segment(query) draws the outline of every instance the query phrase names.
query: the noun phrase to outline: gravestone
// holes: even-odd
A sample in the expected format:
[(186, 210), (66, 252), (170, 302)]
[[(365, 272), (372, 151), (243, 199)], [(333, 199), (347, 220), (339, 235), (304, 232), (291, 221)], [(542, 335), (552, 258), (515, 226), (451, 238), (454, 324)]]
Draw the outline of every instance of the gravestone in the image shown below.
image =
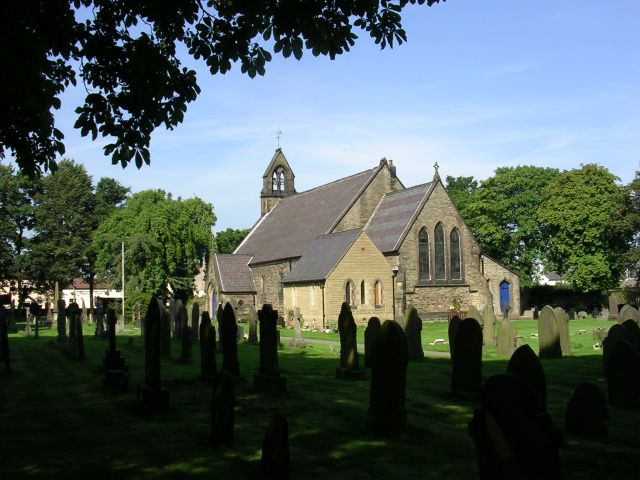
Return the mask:
[(619, 312), (618, 309), (618, 297), (616, 293), (611, 293), (608, 298), (609, 302), (609, 315), (608, 319), (611, 320), (617, 320)]
[(409, 353), (409, 360), (418, 360), (424, 358), (424, 352), (422, 346), (421, 334), (422, 328), (422, 321), (414, 305), (408, 305), (405, 314), (403, 327), (407, 338)]
[(182, 334), (184, 331), (184, 326), (189, 324), (188, 318), (188, 314), (186, 308), (179, 298), (176, 302), (176, 322), (174, 334), (174, 340), (182, 340)]
[(624, 305), (621, 309), (618, 316), (618, 323), (622, 323), (627, 320), (632, 320), (638, 323), (638, 311), (633, 307), (629, 305)]
[(223, 356), (222, 368), (235, 377), (240, 377), (240, 372), (237, 345), (237, 326), (234, 309), (228, 301), (224, 307), (221, 320), (219, 324)]
[(133, 314), (133, 324), (138, 328), (142, 328), (141, 315), (141, 307), (140, 302), (136, 302), (134, 305)]
[(607, 403), (605, 395), (602, 389), (593, 383), (589, 382), (583, 382), (576, 386), (574, 392), (567, 405), (565, 415), (565, 430), (576, 435), (586, 437), (600, 437), (606, 435), (607, 431), (607, 427), (606, 423), (608, 419)]
[(234, 442), (235, 406), (235, 395), (234, 378), (227, 370), (221, 370), (216, 376), (213, 388), (211, 407), (210, 439), (213, 446), (232, 447)]
[[(260, 359), (259, 372), (254, 375), (254, 389), (259, 392), (266, 392), (276, 394), (285, 392), (287, 387), (286, 378), (280, 376), (278, 357), (278, 348), (276, 335), (277, 331), (277, 325), (278, 311), (275, 311), (270, 304), (265, 304), (258, 313), (260, 329)], [(299, 325), (297, 318), (296, 321)]]
[(468, 432), (475, 442), (479, 473), (479, 478), (501, 480), (521, 479), (560, 480), (561, 474), (558, 450), (562, 443), (562, 434), (553, 424), (548, 414), (539, 412), (535, 397), (529, 388), (517, 377), (507, 374), (491, 376), (482, 387), (480, 408), (474, 411), (474, 416), (468, 426)]
[(455, 349), (456, 335), (461, 322), (461, 319), (456, 315), (454, 315), (449, 322), (448, 329), (448, 335), (450, 356), (453, 361)]
[(201, 368), (200, 379), (205, 382), (209, 383), (213, 382), (217, 373), (217, 367), (215, 354), (216, 346), (215, 328), (213, 326), (208, 312), (206, 311), (202, 313), (202, 319), (200, 323), (199, 339), (201, 355)]
[(546, 384), (546, 380), (543, 368), (538, 358), (535, 353), (529, 345), (525, 344), (516, 349), (510, 359), (507, 366), (507, 373), (517, 377), (527, 386), (530, 388), (537, 401), (539, 412), (545, 412), (547, 408), (546, 399), (546, 395), (547, 389)]
[(170, 330), (172, 334), (172, 338), (175, 338), (177, 334), (176, 333), (178, 317), (178, 312), (175, 299), (170, 297), (168, 311), (170, 319)]
[(626, 329), (627, 333), (627, 341), (638, 350), (640, 351), (640, 327), (637, 322), (632, 319), (627, 319), (620, 324)]
[(405, 407), (406, 387), (406, 372), (409, 358), (408, 345), (404, 331), (397, 322), (388, 319), (381, 326), (373, 347), (371, 359), (371, 377), (367, 428), (375, 432), (384, 433), (400, 433), (406, 425), (406, 411)]
[(587, 318), (588, 316), (587, 312), (583, 310), (582, 310), (577, 313), (577, 315), (578, 319), (583, 320)]
[(161, 323), (162, 317), (159, 303), (156, 298), (152, 298), (149, 303), (145, 319), (145, 379), (144, 384), (138, 385), (137, 394), (138, 401), (144, 407), (151, 410), (163, 410), (169, 408), (169, 391), (162, 388), (160, 364), (161, 360), (162, 341), (161, 336)]
[(544, 359), (553, 358), (562, 358), (562, 353), (560, 335), (558, 328), (558, 323), (555, 312), (551, 307), (547, 305), (541, 310), (538, 325), (539, 351), (539, 357)]
[(554, 309), (554, 311), (560, 339), (560, 344), (562, 352), (562, 356), (568, 356), (571, 352), (571, 347), (569, 325), (569, 316), (562, 308), (558, 307)]
[(80, 321), (80, 310), (78, 305), (74, 300), (69, 306), (67, 310), (68, 328), (69, 332), (68, 333), (67, 352), (72, 358), (76, 358), (78, 345), (76, 340), (77, 330), (76, 322)]
[(53, 325), (54, 318), (53, 316), (53, 312), (48, 301), (46, 303), (46, 310), (47, 308), (46, 315), (46, 325), (50, 327)]
[[(163, 358), (170, 358), (171, 356), (172, 343), (171, 334), (171, 316), (169, 310), (163, 308), (161, 315), (161, 354)], [(145, 333), (146, 335), (146, 318), (145, 316)], [(145, 335), (145, 340), (147, 338)]]
[(486, 305), (483, 310), (482, 315), (483, 321), (483, 337), (484, 345), (488, 347), (492, 347), (496, 345), (495, 332), (496, 317), (492, 305)]
[(260, 465), (262, 473), (267, 480), (279, 480), (289, 478), (290, 451), (289, 444), (289, 430), (287, 420), (285, 416), (277, 412), (273, 412), (270, 417), (270, 421), (262, 443), (262, 451)]
[(82, 313), (79, 309), (76, 313), (76, 319), (75, 326), (76, 330), (75, 337), (75, 341), (76, 345), (75, 350), (75, 359), (81, 361), (85, 359), (85, 355), (84, 340), (83, 332)]
[(516, 334), (511, 319), (503, 320), (500, 321), (498, 332), (497, 351), (498, 355), (509, 357), (513, 354), (516, 342)]
[(600, 319), (604, 320), (608, 320), (609, 318), (609, 309), (607, 308), (603, 308), (600, 315)]
[(108, 309), (106, 317), (107, 321), (107, 328), (109, 344), (103, 359), (103, 363), (104, 377), (102, 381), (102, 387), (119, 392), (128, 392), (129, 388), (129, 368), (126, 364), (126, 362), (120, 351), (116, 349), (116, 312), (112, 309)]
[(595, 305), (591, 313), (592, 317), (594, 320), (599, 318), (600, 313), (597, 307)]
[(628, 342), (624, 340), (618, 342), (612, 347), (607, 364), (607, 375), (608, 397), (610, 404), (622, 409), (631, 409), (635, 410), (640, 408), (640, 353)]
[(603, 352), (603, 372), (605, 379), (607, 376), (609, 359), (614, 346), (619, 342), (628, 340), (628, 330), (620, 324), (614, 324), (609, 330), (606, 337), (602, 342)]
[(84, 299), (82, 299), (81, 302), (81, 322), (84, 324), (88, 322), (88, 318), (87, 309)]
[(66, 328), (66, 308), (65, 303), (63, 299), (59, 299), (57, 307), (58, 311), (57, 316), (57, 343), (67, 343)]
[(252, 345), (258, 345), (258, 317), (255, 309), (253, 305), (249, 305), (248, 308), (249, 322), (249, 326), (248, 343)]
[[(96, 318), (96, 322), (94, 336), (100, 338), (104, 338), (106, 333), (104, 321), (105, 321), (105, 305), (104, 301), (100, 298), (98, 298), (96, 304), (97, 314)], [(60, 312), (60, 307), (58, 307), (58, 312)]]
[(237, 324), (237, 328), (236, 341), (239, 343), (243, 341), (244, 341), (244, 330), (242, 325), (241, 324)]
[(224, 344), (223, 338), (224, 330), (222, 326), (222, 321), (224, 314), (224, 306), (220, 303), (217, 310), (216, 315), (216, 319), (218, 327), (217, 330), (219, 341), (217, 347), (220, 352), (224, 351), (223, 350)]
[(478, 309), (478, 308), (473, 305), (469, 305), (467, 313), (465, 318), (472, 318), (476, 320), (480, 325), (483, 325), (484, 321), (484, 319), (481, 313)]
[(306, 348), (307, 344), (302, 337), (302, 333), (300, 321), (298, 318), (294, 318), (293, 322), (294, 330), (294, 335), (289, 345), (292, 348)]
[(571, 307), (568, 312), (569, 320), (575, 320), (576, 318), (576, 311), (575, 307)]
[(0, 307), (0, 359), (4, 361), (5, 365), (5, 371), (8, 376), (11, 372), (11, 361), (9, 341), (8, 335), (9, 331), (9, 320), (6, 315), (4, 307)]
[(193, 302), (191, 310), (191, 321), (192, 343), (194, 344), (198, 343), (199, 332), (200, 310), (200, 306), (197, 302)]
[(39, 338), (39, 331), (40, 323), (38, 317), (36, 317), (38, 316), (34, 317), (34, 338)]
[(456, 334), (454, 355), (452, 361), (451, 391), (456, 394), (475, 395), (480, 392), (482, 381), (481, 373), (482, 369), (482, 330), (478, 322), (472, 318), (465, 318), (460, 324)]
[(338, 320), (338, 326), (340, 338), (340, 367), (336, 368), (336, 378), (345, 379), (359, 379), (364, 378), (365, 371), (359, 369), (359, 359), (357, 349), (357, 328), (350, 309), (347, 304), (343, 301)]
[(539, 318), (540, 310), (536, 305), (533, 310), (533, 318), (534, 320), (538, 320)]
[(365, 350), (364, 354), (365, 360), (365, 368), (371, 368), (373, 355), (373, 350), (375, 342), (378, 337), (380, 332), (381, 324), (379, 318), (375, 317), (371, 317), (368, 322), (364, 335), (364, 346)]
[(181, 354), (178, 360), (181, 363), (186, 364), (190, 364), (192, 361), (192, 348), (193, 342), (192, 338), (193, 334), (192, 331), (191, 326), (188, 325), (188, 322), (185, 322), (182, 327), (181, 342)]
[(125, 320), (123, 315), (121, 314), (120, 313), (117, 317), (117, 323), (116, 332), (119, 333), (124, 333), (125, 331)]

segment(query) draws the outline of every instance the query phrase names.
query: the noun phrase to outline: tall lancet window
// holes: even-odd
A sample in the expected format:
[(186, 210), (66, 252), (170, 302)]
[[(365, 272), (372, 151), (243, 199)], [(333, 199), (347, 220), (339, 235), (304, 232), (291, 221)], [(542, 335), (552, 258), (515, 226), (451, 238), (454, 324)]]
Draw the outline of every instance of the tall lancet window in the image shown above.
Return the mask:
[(430, 280), (429, 247), (429, 237), (427, 232), (425, 228), (419, 231), (418, 242), (419, 266), (419, 279), (421, 282)]
[(458, 230), (454, 228), (450, 235), (450, 264), (451, 278), (454, 280), (459, 280), (462, 278), (461, 271), (461, 257), (460, 240), (460, 236)]
[(445, 242), (444, 227), (440, 222), (435, 229), (435, 276), (436, 280), (446, 280), (445, 250)]

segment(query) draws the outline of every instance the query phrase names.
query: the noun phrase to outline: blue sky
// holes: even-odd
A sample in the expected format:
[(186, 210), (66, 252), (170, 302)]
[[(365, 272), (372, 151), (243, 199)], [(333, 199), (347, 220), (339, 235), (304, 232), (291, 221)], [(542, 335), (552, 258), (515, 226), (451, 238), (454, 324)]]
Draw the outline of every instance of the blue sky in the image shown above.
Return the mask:
[(431, 180), (435, 161), (439, 162), (441, 175), (488, 177), (500, 166), (532, 165), (571, 169), (583, 163), (601, 163), (627, 184), (640, 166), (640, 3), (636, 0), (603, 2), (594, 0), (564, 1), (451, 0), (439, 5), (408, 8), (402, 17), (409, 42), (383, 52), (362, 32), (353, 50), (333, 61), (306, 53), (300, 62), (275, 56), (264, 77), (253, 79), (241, 75), (237, 66), (230, 74), (211, 76), (201, 63), (187, 63), (197, 70), (202, 93), (190, 106), (184, 123), (172, 131), (159, 130), (153, 135), (151, 167), (112, 166), (101, 150), (106, 141), (92, 142), (73, 129), (75, 107), (82, 102), (84, 90), (70, 90), (63, 96), (63, 109), (56, 113), (58, 126), (66, 135), (67, 156), (85, 165), (96, 182), (101, 176), (112, 176), (135, 191), (158, 187), (183, 198), (197, 196), (213, 204), (218, 219), (215, 229), (251, 227), (258, 218), (261, 176), (276, 147), (276, 131), (283, 131), (280, 144), (296, 176), (296, 189), (300, 191), (376, 166), (382, 156), (395, 161), (399, 177), (407, 187)]

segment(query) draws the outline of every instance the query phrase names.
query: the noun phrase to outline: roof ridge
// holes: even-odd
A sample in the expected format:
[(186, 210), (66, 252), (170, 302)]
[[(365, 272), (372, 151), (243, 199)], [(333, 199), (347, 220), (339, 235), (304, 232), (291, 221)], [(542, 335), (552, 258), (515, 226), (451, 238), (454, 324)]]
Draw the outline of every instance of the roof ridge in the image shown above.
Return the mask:
[(379, 167), (374, 168), (365, 170), (345, 177), (340, 178), (319, 186), (300, 192), (299, 192), (292, 196), (281, 199), (281, 201), (287, 198), (295, 197), (327, 187), (342, 181), (344, 181), (360, 175), (364, 174), (368, 172), (372, 172)]
[(411, 187), (407, 187), (401, 190), (394, 191), (386, 193), (385, 197), (391, 196), (412, 190), (420, 187), (424, 187), (429, 185), (433, 182), (426, 182), (421, 184), (415, 185)]

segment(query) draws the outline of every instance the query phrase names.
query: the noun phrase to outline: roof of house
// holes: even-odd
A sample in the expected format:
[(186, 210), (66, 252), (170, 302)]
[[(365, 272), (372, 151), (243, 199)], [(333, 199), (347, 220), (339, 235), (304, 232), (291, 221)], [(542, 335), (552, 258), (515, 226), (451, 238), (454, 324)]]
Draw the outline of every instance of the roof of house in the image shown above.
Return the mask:
[[(76, 278), (65, 288), (68, 289), (85, 290), (89, 290), (90, 287), (88, 282), (82, 278)], [(111, 290), (112, 286), (109, 282), (99, 282), (95, 279), (93, 287), (96, 290)]]
[(361, 233), (362, 229), (355, 229), (337, 233), (319, 236), (314, 239), (311, 244), (302, 257), (284, 279), (284, 283), (306, 282), (324, 280), (328, 276)]
[(561, 275), (554, 271), (549, 271), (551, 272), (545, 272), (544, 274), (550, 282), (551, 281), (563, 281), (564, 279)]
[(252, 275), (248, 265), (251, 260), (251, 256), (246, 255), (224, 254), (215, 254), (215, 259), (220, 277), (220, 287), (222, 292), (248, 293), (255, 292), (256, 290)]
[(301, 257), (317, 235), (329, 234), (329, 229), (342, 217), (383, 165), (358, 173), (315, 188), (310, 190), (282, 198), (274, 208), (260, 219), (234, 253), (252, 256), (251, 264)]
[(408, 227), (410, 227), (419, 208), (433, 183), (431, 182), (398, 191), (386, 194), (379, 204), (365, 228), (367, 234), (379, 250), (384, 254), (398, 249)]

